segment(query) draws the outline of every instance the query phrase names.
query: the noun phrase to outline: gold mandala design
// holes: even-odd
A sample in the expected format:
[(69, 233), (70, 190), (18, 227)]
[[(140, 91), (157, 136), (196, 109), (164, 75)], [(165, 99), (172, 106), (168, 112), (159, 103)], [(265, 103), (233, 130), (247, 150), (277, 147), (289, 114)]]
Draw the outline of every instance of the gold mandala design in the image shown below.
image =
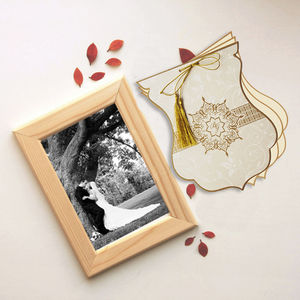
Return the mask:
[(238, 115), (229, 109), (226, 105), (226, 100), (222, 103), (213, 104), (213, 103), (206, 102), (203, 97), (203, 104), (199, 111), (194, 114), (190, 114), (193, 120), (191, 128), (194, 136), (197, 142), (202, 144), (205, 148), (205, 154), (210, 150), (219, 150), (223, 151), (228, 155), (227, 151), (231, 143), (238, 139), (243, 139), (239, 136), (238, 125), (239, 119), (243, 117), (243, 115)]

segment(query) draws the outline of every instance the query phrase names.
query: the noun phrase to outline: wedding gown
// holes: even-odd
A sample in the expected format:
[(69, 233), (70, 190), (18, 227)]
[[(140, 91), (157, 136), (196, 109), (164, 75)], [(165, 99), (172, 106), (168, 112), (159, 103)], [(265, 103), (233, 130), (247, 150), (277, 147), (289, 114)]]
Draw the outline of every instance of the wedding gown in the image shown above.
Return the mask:
[(104, 223), (105, 227), (109, 230), (114, 230), (142, 217), (159, 206), (160, 206), (160, 203), (156, 204), (152, 204), (148, 206), (140, 208), (134, 209), (130, 209), (120, 208), (112, 205), (107, 202), (103, 194), (101, 194), (96, 186), (95, 182), (91, 182), (90, 185), (95, 196), (97, 200), (95, 203), (105, 211), (104, 219)]

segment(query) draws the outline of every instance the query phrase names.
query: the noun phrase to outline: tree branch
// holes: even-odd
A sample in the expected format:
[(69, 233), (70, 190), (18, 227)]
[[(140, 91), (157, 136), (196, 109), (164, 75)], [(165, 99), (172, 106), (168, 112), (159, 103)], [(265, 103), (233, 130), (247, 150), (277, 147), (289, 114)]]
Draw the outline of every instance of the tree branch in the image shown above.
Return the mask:
[(124, 122), (121, 118), (120, 121), (117, 122), (105, 128), (101, 129), (100, 128), (98, 132), (102, 134), (105, 134), (115, 129), (125, 123)]
[(105, 134), (106, 137), (124, 145), (131, 148), (132, 149), (142, 157), (137, 148), (136, 145), (132, 146), (129, 144), (128, 144), (124, 141), (120, 139), (119, 139), (107, 134)]
[(106, 120), (108, 120), (110, 116), (114, 114), (117, 110), (116, 104), (115, 106), (114, 104), (104, 109), (104, 111), (101, 115), (97, 115), (95, 118), (91, 118), (93, 117), (87, 119), (87, 123), (88, 135), (90, 136), (98, 131), (100, 126), (102, 126)]

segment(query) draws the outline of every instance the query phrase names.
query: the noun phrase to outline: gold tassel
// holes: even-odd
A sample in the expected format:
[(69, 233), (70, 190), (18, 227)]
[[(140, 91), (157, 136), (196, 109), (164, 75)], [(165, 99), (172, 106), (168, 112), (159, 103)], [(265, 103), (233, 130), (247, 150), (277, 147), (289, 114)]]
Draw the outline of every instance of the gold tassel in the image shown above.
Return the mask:
[(183, 105), (182, 101), (176, 92), (175, 97), (175, 116), (176, 120), (177, 138), (177, 147), (180, 149), (192, 146), (197, 145), (197, 143), (194, 137), (189, 124)]
[(209, 70), (217, 70), (220, 66), (220, 53), (211, 53), (200, 57), (195, 60), (191, 60), (191, 64), (180, 69), (179, 70), (179, 74), (164, 86), (160, 93), (169, 96), (175, 95), (175, 108), (176, 128), (177, 132), (175, 133), (176, 141), (174, 147), (175, 151), (188, 147), (192, 146), (197, 145), (196, 141), (191, 130), (183, 105), (182, 101), (181, 92), (183, 86), (193, 67), (197, 66)]

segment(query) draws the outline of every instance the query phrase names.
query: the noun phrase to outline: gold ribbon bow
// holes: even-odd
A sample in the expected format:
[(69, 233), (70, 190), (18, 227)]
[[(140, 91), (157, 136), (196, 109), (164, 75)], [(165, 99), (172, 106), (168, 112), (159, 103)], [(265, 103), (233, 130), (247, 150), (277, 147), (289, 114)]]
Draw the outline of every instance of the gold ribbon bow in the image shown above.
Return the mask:
[[(195, 60), (190, 64), (179, 70), (180, 74), (173, 79), (168, 83), (165, 86), (160, 93), (169, 96), (175, 95), (175, 110), (176, 128), (177, 132), (176, 139), (177, 147), (184, 148), (198, 144), (197, 143), (192, 132), (184, 109), (182, 95), (182, 88), (185, 81), (193, 68), (194, 67), (200, 67), (209, 70), (217, 70), (220, 66), (220, 53), (212, 53), (200, 57)], [(171, 84), (175, 83), (174, 90), (168, 93), (166, 90)]]

